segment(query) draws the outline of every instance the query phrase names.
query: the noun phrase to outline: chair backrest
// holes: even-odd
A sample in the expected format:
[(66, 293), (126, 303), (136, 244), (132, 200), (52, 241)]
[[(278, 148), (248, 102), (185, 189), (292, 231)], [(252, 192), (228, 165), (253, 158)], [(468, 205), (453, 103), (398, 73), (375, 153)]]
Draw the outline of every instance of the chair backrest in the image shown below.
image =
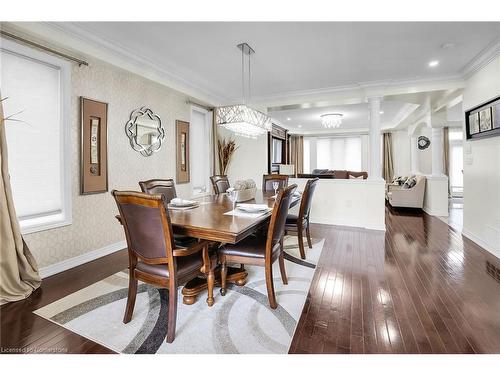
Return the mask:
[(299, 219), (308, 219), (310, 213), (312, 202), (313, 195), (317, 184), (320, 178), (315, 178), (307, 181), (306, 185), (303, 192), (299, 212)]
[(166, 203), (168, 203), (173, 199), (177, 197), (174, 180), (172, 179), (153, 179), (145, 181), (140, 181), (139, 184), (141, 189), (144, 193), (153, 194), (163, 194), (166, 199)]
[(289, 176), (287, 175), (271, 174), (269, 175), (263, 175), (263, 179), (262, 188), (263, 191), (274, 191), (273, 184), (273, 182), (278, 182), (279, 184), (278, 190), (282, 190), (289, 185), (288, 184)]
[(111, 193), (115, 199), (121, 217), (121, 221), (124, 227), (129, 253), (132, 253), (146, 263), (155, 264), (170, 263), (172, 265), (174, 244), (173, 238), (173, 234), (168, 211), (166, 207), (163, 195), (156, 194), (154, 195), (143, 193), (127, 191), (119, 191), (113, 190)]
[(215, 175), (210, 177), (210, 179), (212, 183), (215, 194), (218, 194), (225, 193), (230, 187), (229, 181), (226, 175)]
[(274, 205), (268, 230), (266, 248), (266, 257), (271, 256), (273, 247), (280, 241), (284, 234), (286, 220), (289, 210), (290, 204), (292, 200), (292, 196), (298, 185), (294, 184), (285, 188), (279, 192)]

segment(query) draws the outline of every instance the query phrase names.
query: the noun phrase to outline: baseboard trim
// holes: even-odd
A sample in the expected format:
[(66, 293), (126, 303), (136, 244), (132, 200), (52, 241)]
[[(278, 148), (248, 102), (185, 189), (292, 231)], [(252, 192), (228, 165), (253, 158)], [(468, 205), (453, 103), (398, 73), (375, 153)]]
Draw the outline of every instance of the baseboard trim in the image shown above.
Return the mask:
[(462, 229), (462, 235), (474, 242), (481, 247), (493, 255), (497, 258), (500, 259), (500, 251), (494, 248), (484, 241), (469, 231), (465, 229)]
[(40, 269), (39, 273), (42, 279), (59, 273), (105, 256), (126, 248), (126, 241), (121, 241), (116, 243), (108, 245), (99, 249), (94, 250), (72, 258), (68, 259)]
[(434, 216), (447, 217), (449, 216), (449, 212), (447, 211), (436, 211), (424, 206), (423, 208), (422, 208), (424, 212), (425, 212), (429, 215)]

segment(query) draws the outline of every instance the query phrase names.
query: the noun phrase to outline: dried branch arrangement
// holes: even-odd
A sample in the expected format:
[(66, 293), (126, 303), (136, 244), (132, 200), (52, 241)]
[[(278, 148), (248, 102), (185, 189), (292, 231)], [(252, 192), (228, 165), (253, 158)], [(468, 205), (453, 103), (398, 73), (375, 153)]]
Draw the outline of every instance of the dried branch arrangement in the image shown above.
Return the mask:
[(219, 170), (221, 175), (226, 175), (228, 167), (231, 161), (232, 157), (234, 153), (238, 147), (233, 139), (218, 138), (218, 150)]

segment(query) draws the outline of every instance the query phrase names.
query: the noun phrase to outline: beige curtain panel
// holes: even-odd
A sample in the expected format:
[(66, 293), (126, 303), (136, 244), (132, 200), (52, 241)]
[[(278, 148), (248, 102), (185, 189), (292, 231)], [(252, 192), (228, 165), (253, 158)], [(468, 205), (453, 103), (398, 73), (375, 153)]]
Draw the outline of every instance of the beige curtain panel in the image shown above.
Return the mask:
[(293, 164), (295, 167), (295, 176), (303, 173), (303, 136), (293, 135), (290, 138), (290, 164)]
[[(27, 298), (32, 292), (40, 286), (41, 282), (36, 263), (21, 235), (20, 229), (13, 202), (8, 169), (7, 147), (5, 129), (6, 123), (3, 110), (2, 101), (0, 101), (0, 157), (1, 167), (0, 190), (0, 304), (2, 304)], [(17, 126), (17, 124), (12, 124), (12, 126)]]
[(392, 133), (384, 133), (383, 136), (383, 171), (382, 169), (383, 177), (386, 182), (392, 182), (394, 173), (393, 162), (393, 156), (392, 137)]

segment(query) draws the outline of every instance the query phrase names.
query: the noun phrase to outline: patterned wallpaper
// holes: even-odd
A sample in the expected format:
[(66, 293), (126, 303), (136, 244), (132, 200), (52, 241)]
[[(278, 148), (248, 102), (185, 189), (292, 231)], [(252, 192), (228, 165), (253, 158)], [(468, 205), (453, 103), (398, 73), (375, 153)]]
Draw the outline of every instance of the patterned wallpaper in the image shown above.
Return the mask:
[[(40, 268), (125, 240), (123, 230), (114, 217), (117, 213), (116, 205), (110, 193), (82, 196), (78, 193), (80, 188), (79, 157), (80, 148), (79, 143), (80, 126), (79, 115), (79, 98), (82, 96), (108, 103), (108, 164), (109, 190), (139, 190), (138, 180), (154, 178), (175, 178), (175, 119), (190, 121), (190, 107), (186, 102), (186, 96), (176, 91), (100, 61), (91, 61), (88, 67), (74, 66), (72, 72), (71, 115), (71, 142), (73, 146), (72, 159), (72, 181), (73, 223), (68, 226), (26, 235), (25, 239), (37, 261)], [(144, 106), (148, 106), (159, 115), (166, 130), (166, 138), (161, 150), (149, 157), (144, 157), (130, 147), (129, 141), (125, 134), (124, 128), (132, 110)], [(178, 196), (190, 196), (190, 184), (177, 185)]]

